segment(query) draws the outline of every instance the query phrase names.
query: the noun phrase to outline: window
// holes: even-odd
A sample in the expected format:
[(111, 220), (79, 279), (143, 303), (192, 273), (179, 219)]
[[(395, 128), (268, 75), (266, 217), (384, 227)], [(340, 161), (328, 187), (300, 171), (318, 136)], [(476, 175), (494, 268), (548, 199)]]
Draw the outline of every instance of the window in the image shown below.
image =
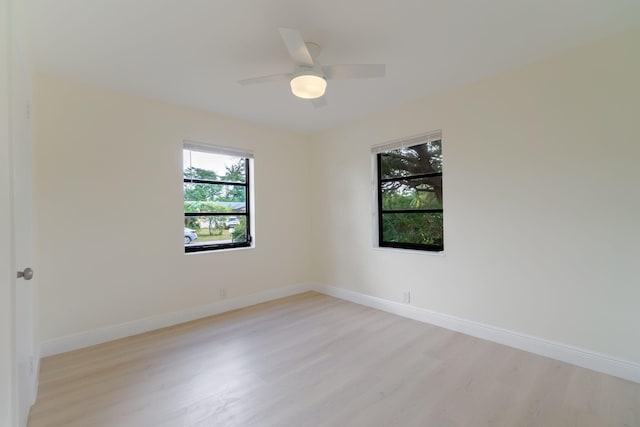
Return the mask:
[(380, 247), (388, 247), (432, 251), (444, 251), (443, 220), (442, 151), (442, 141), (440, 132), (374, 148), (373, 152), (376, 156), (378, 243)]
[(183, 149), (184, 211), (184, 240), (185, 252), (205, 251), (228, 248), (247, 247), (251, 245), (250, 172), (252, 157), (250, 153), (185, 141)]

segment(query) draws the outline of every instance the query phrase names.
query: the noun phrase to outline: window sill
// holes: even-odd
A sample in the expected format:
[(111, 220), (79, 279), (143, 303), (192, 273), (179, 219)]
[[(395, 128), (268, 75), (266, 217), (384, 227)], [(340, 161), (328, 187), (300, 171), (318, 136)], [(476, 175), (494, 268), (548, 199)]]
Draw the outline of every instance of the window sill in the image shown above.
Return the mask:
[(198, 251), (188, 252), (184, 252), (184, 255), (188, 256), (193, 255), (206, 254), (215, 253), (228, 252), (237, 251), (250, 250), (255, 249), (255, 245), (250, 246), (231, 248), (212, 249)]
[(373, 246), (372, 249), (374, 250), (386, 252), (395, 252), (417, 254), (431, 256), (443, 257), (446, 255), (445, 251), (436, 252), (434, 251), (417, 250), (411, 249), (397, 248), (389, 247)]

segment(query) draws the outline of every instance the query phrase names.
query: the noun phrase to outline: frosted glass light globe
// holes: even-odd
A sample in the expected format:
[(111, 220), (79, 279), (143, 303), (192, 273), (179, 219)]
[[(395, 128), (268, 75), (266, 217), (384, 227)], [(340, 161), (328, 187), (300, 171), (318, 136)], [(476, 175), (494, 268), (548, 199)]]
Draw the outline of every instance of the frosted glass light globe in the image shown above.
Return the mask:
[(305, 99), (314, 99), (323, 96), (325, 92), (327, 84), (326, 80), (322, 77), (314, 75), (300, 75), (292, 79), (290, 83), (293, 94), (298, 97)]

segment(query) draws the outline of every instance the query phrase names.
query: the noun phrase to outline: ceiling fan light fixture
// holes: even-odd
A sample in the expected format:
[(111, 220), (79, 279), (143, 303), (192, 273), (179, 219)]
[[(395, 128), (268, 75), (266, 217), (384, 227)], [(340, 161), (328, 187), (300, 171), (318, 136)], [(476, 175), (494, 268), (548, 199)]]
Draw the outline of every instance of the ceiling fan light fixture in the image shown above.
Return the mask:
[(326, 89), (327, 83), (326, 79), (320, 76), (309, 74), (302, 74), (304, 75), (299, 75), (291, 79), (290, 84), (292, 92), (295, 96), (305, 99), (313, 99), (318, 98), (324, 95)]

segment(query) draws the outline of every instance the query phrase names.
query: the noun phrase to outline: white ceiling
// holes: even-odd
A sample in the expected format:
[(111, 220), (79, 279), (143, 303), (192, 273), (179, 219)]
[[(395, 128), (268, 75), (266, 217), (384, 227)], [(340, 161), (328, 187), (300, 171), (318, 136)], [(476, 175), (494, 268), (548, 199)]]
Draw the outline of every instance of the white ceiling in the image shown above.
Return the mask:
[[(303, 0), (21, 0), (25, 6), (28, 37), (36, 69), (117, 90), (278, 127), (307, 132), (330, 128), (469, 82), (620, 32), (640, 24), (640, 0), (634, 0)], [(241, 87), (236, 80), (291, 71), (292, 64), (277, 30), (280, 25), (298, 28), (306, 40), (319, 44), (323, 50), (319, 58), (324, 65), (347, 63), (387, 63), (387, 75), (384, 79), (330, 81), (327, 91), (328, 106), (319, 109), (292, 95), (286, 81)]]

